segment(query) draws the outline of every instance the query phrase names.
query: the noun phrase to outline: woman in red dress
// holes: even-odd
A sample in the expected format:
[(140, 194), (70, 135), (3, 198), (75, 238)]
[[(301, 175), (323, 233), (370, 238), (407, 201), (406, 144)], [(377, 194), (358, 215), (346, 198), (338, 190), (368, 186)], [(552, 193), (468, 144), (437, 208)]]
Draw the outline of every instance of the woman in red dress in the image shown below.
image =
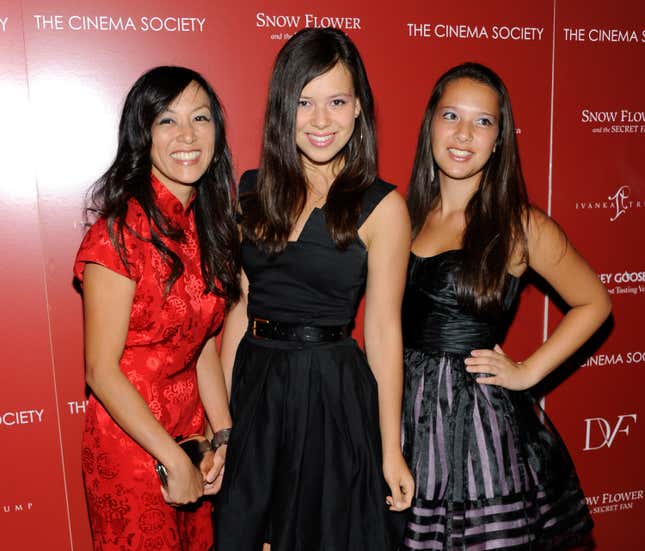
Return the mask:
[[(175, 440), (195, 433), (204, 434), (207, 424), (214, 432), (231, 427), (226, 391), (213, 335), (221, 323), (226, 304), (239, 298), (238, 265), (238, 237), (231, 206), (232, 171), (221, 106), (215, 93), (201, 75), (181, 67), (158, 67), (140, 77), (126, 99), (119, 129), (119, 142), (116, 160), (92, 190), (92, 204), (102, 216), (85, 235), (73, 271), (83, 285), (86, 379), (91, 391), (83, 440), (82, 463), (95, 550), (209, 550), (212, 546), (211, 505), (199, 499), (218, 490), (226, 445), (216, 450), (212, 468), (202, 475)], [(157, 461), (167, 469), (167, 487), (161, 486), (154, 469)]]

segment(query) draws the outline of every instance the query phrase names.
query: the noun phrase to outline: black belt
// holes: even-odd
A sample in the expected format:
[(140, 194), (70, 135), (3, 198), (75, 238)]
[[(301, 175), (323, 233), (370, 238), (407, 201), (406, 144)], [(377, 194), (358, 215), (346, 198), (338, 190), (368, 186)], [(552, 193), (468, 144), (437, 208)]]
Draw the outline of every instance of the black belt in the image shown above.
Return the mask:
[(253, 337), (264, 339), (268, 339), (301, 342), (308, 342), (312, 343), (337, 341), (345, 338), (350, 335), (349, 325), (335, 326), (316, 326), (302, 325), (258, 318), (251, 318), (249, 321), (249, 331)]

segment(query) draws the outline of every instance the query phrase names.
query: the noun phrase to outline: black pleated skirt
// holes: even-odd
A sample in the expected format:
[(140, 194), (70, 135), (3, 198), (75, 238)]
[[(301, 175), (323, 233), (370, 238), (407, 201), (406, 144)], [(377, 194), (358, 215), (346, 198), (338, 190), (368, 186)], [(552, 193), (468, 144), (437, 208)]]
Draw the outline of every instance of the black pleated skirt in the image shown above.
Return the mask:
[(474, 375), (465, 371), (464, 354), (405, 350), (404, 431), (404, 452), (416, 480), (415, 495), (403, 546), (404, 550), (555, 550), (581, 543), (593, 525), (572, 461), (562, 440), (546, 415), (528, 392), (512, 392), (498, 386), (477, 384)]
[(270, 540), (273, 551), (390, 551), (397, 548), (396, 536), (392, 535), (392, 518), (385, 505), (386, 487), (382, 474), (382, 467), (376, 382), (363, 354), (353, 339), (312, 345), (257, 339), (246, 335), (239, 346), (234, 367), (231, 404), (234, 425), (228, 448), (223, 486), (215, 507), (216, 551), (258, 551), (264, 541)]

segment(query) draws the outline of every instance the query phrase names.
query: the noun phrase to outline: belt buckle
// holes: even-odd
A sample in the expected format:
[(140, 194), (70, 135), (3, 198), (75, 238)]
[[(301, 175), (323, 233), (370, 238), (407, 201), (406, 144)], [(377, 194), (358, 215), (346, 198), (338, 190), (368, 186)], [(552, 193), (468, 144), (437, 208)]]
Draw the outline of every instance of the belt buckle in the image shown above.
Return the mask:
[(257, 333), (258, 323), (263, 324), (269, 324), (269, 320), (261, 318), (258, 318), (254, 317), (253, 319), (251, 331), (253, 336), (257, 338), (265, 338), (263, 337), (258, 335)]

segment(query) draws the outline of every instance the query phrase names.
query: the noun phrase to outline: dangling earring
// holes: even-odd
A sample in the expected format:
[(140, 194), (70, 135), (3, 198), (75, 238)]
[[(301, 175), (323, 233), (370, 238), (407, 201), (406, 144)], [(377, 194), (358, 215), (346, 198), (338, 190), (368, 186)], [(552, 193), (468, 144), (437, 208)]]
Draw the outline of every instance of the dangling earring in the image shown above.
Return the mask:
[(363, 145), (363, 126), (361, 123), (360, 114), (361, 112), (359, 108), (357, 113), (356, 111), (356, 107), (355, 105), (354, 126), (354, 132), (357, 126), (359, 127), (359, 145)]
[[(363, 129), (361, 124), (359, 123), (361, 122), (356, 122), (355, 125), (353, 132), (354, 133), (355, 133), (357, 128), (358, 128), (359, 134), (359, 145), (362, 145), (363, 141)], [(354, 118), (356, 120), (358, 116)]]
[[(362, 148), (363, 142), (363, 132), (361, 127), (359, 130), (359, 141), (357, 145), (352, 137), (348, 144), (350, 155), (352, 159), (360, 157), (360, 152)], [(354, 134), (356, 131), (356, 126), (354, 129)]]

